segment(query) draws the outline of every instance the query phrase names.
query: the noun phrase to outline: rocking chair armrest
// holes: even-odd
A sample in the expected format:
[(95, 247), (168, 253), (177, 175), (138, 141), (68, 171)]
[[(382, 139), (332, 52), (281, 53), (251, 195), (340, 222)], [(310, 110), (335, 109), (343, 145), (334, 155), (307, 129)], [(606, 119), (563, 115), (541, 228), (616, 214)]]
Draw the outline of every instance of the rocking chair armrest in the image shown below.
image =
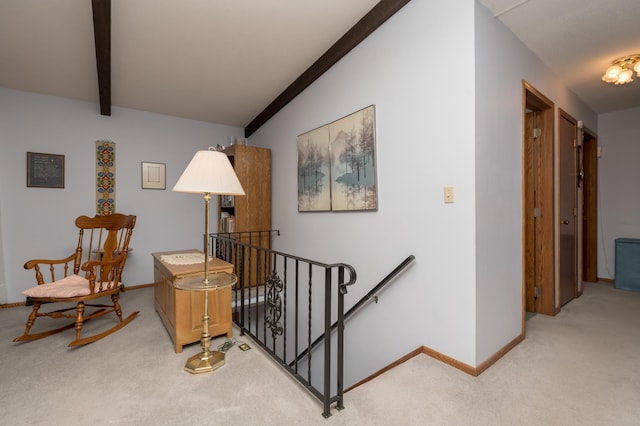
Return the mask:
[(87, 272), (97, 267), (104, 267), (113, 266), (118, 264), (122, 262), (126, 254), (122, 253), (110, 260), (92, 260), (84, 262), (81, 267), (81, 270)]
[(45, 264), (48, 265), (65, 264), (73, 261), (76, 256), (75, 253), (63, 259), (34, 259), (27, 261), (24, 265), (24, 269), (33, 269), (37, 265)]

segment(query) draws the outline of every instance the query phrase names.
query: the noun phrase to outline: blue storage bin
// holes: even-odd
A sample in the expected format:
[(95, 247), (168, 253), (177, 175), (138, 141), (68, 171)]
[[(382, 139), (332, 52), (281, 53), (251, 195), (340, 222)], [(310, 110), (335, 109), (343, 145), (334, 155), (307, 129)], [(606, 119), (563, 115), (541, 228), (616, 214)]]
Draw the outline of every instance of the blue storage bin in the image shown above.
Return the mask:
[(615, 240), (615, 288), (636, 291), (640, 291), (640, 239), (626, 238), (619, 238)]

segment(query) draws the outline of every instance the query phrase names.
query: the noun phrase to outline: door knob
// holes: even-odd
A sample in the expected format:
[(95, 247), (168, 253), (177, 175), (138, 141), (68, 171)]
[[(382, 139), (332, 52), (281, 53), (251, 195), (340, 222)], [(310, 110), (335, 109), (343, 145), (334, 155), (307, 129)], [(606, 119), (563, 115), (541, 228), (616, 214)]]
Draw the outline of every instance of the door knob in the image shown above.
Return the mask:
[(561, 220), (560, 224), (561, 223), (563, 225), (568, 225), (570, 223), (569, 220)]

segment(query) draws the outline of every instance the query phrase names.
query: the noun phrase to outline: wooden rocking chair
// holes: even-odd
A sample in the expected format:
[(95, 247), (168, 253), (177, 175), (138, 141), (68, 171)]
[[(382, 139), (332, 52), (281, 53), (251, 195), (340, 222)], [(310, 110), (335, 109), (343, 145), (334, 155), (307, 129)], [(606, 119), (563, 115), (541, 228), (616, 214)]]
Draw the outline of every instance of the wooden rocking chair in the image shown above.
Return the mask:
[[(81, 216), (76, 219), (75, 224), (79, 229), (78, 243), (74, 253), (66, 258), (56, 260), (36, 259), (25, 262), (24, 269), (35, 269), (35, 276), (38, 285), (22, 292), (33, 301), (33, 309), (29, 316), (24, 334), (14, 339), (14, 342), (28, 341), (42, 338), (75, 327), (76, 337), (69, 345), (69, 347), (82, 345), (96, 341), (118, 330), (130, 322), (138, 315), (139, 311), (134, 312), (124, 320), (119, 302), (119, 293), (122, 288), (121, 275), (125, 265), (129, 249), (129, 244), (137, 216), (117, 214), (93, 217)], [(98, 334), (80, 338), (84, 322), (115, 311), (119, 321), (115, 326)], [(74, 322), (53, 330), (30, 333), (36, 319), (45, 316), (56, 318), (75, 318)], [(42, 304), (51, 302), (74, 302), (76, 306), (43, 313), (39, 312)], [(109, 295), (113, 304), (94, 304), (86, 303)], [(84, 307), (94, 307), (99, 309), (87, 315)], [(43, 273), (51, 280), (45, 284)], [(65, 313), (75, 309), (75, 314)]]

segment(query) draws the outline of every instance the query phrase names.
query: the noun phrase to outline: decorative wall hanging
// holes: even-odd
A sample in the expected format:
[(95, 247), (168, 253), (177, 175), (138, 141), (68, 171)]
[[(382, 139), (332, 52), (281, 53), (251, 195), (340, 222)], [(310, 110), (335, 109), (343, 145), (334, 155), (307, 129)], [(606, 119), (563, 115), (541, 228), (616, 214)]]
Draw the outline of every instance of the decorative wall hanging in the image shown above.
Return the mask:
[(116, 212), (115, 197), (115, 143), (109, 141), (104, 140), (100, 141), (96, 141), (96, 172), (97, 176), (96, 183), (97, 188), (96, 197), (96, 211), (97, 215), (108, 215)]
[(64, 155), (50, 154), (27, 152), (27, 187), (62, 188), (64, 188)]
[(336, 121), (298, 136), (297, 140), (298, 152), (298, 208), (299, 212), (320, 211), (343, 211), (376, 210), (378, 201), (375, 156), (375, 106), (372, 105)]
[(142, 189), (158, 189), (165, 190), (165, 169), (166, 165), (164, 163), (160, 163), (142, 162)]
[(308, 132), (297, 137), (298, 161), (298, 211), (304, 212), (313, 211), (329, 211), (331, 208), (330, 161), (329, 144), (329, 131), (328, 126), (324, 126)]

